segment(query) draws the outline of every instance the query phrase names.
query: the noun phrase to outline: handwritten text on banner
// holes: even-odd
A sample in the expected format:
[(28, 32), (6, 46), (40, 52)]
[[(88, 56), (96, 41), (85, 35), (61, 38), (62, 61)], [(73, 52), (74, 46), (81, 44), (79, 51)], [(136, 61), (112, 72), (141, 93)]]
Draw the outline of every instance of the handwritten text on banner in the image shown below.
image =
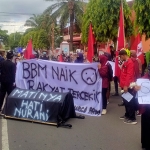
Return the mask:
[(38, 60), (33, 60), (35, 59), (31, 60), (26, 60), (19, 63), (18, 63), (17, 67), (16, 80), (17, 87), (23, 89), (28, 89), (44, 91), (53, 92), (69, 92), (73, 95), (76, 112), (78, 112), (89, 115), (94, 116), (99, 116), (101, 112), (101, 91), (102, 87), (101, 86), (101, 79), (99, 75), (97, 67), (97, 63), (89, 64), (84, 64), (66, 63), (62, 63), (50, 61)]

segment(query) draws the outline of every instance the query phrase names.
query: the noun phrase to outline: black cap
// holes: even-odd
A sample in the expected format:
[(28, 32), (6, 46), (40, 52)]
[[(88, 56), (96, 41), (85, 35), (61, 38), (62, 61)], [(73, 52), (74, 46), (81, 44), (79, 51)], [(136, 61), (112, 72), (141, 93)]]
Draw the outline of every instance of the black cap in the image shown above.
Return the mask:
[(14, 55), (13, 52), (14, 51), (8, 51), (7, 53), (7, 57), (6, 55), (7, 59), (12, 59)]

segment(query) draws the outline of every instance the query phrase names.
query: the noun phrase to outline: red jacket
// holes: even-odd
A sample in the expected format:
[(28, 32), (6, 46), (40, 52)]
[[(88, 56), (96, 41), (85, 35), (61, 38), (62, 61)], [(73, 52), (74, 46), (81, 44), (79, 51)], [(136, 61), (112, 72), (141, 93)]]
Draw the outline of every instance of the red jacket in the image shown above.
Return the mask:
[(133, 82), (134, 82), (134, 72), (135, 74), (134, 67), (134, 63), (133, 62), (130, 58), (125, 62), (124, 63), (121, 70), (120, 79), (120, 87), (123, 88), (126, 86), (129, 87), (130, 83)]
[(108, 58), (104, 55), (102, 55), (98, 58), (100, 59), (101, 67), (99, 70), (99, 73), (102, 79), (102, 88), (108, 88), (109, 86), (108, 72), (107, 59)]

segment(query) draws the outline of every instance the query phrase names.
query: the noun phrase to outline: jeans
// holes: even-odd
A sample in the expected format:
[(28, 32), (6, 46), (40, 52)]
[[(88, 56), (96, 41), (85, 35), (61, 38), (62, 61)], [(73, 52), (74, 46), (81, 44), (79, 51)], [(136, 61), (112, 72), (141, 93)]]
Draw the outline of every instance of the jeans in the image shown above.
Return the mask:
[(109, 89), (105, 88), (102, 88), (102, 99), (103, 105), (103, 109), (106, 109), (107, 107), (107, 95), (106, 97), (107, 91)]

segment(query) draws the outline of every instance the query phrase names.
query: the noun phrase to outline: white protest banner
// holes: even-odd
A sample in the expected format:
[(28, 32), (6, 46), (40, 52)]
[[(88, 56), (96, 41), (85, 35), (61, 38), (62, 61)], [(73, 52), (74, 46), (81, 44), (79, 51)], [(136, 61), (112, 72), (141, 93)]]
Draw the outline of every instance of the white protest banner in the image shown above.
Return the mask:
[(93, 116), (99, 116), (101, 113), (101, 108), (102, 104), (101, 96), (102, 82), (98, 72), (97, 63), (89, 64), (82, 64), (57, 62), (40, 60), (36, 60), (32, 59), (34, 60), (25, 60), (17, 64), (16, 83), (17, 87), (23, 89), (30, 89), (43, 91), (54, 92), (69, 92), (73, 95), (76, 112)]
[(138, 86), (141, 86), (141, 88), (138, 92), (138, 100), (139, 104), (150, 104), (150, 80), (148, 79), (138, 79), (136, 83), (137, 83)]

